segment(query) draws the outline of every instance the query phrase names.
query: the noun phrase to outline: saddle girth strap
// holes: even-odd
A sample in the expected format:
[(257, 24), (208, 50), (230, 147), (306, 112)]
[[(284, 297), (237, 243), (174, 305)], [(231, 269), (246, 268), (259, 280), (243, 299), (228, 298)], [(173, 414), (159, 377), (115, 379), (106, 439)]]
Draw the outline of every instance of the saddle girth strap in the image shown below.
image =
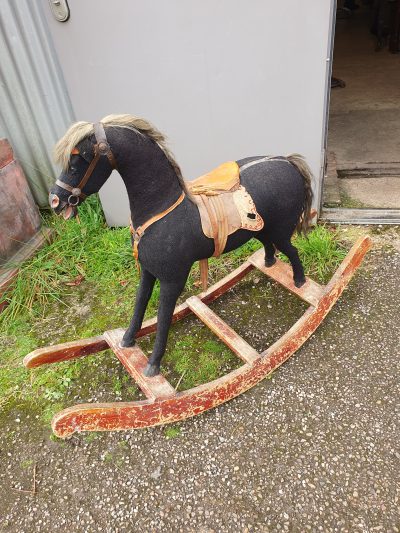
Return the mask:
[(223, 204), (219, 196), (214, 196), (210, 197), (205, 195), (199, 195), (207, 211), (213, 231), (215, 249), (213, 254), (214, 258), (220, 256), (223, 252), (225, 248), (228, 236), (228, 222)]
[(130, 229), (133, 240), (133, 255), (135, 259), (138, 269), (140, 272), (140, 267), (138, 259), (138, 245), (141, 238), (145, 230), (150, 226), (156, 222), (164, 217), (172, 211), (185, 199), (185, 194), (183, 190), (180, 196), (175, 203), (168, 208), (164, 211), (152, 217), (147, 221), (136, 229), (132, 226), (132, 221), (130, 221)]
[(200, 273), (200, 278), (203, 291), (206, 291), (208, 286), (208, 258), (204, 258), (206, 259), (202, 259), (199, 261)]

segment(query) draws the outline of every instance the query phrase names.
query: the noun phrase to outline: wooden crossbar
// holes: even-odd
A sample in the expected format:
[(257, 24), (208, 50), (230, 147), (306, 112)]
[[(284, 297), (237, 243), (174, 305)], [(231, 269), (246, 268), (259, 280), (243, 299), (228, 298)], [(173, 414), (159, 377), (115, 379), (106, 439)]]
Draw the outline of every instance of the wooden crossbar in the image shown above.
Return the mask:
[(189, 307), (207, 327), (208, 327), (237, 355), (245, 362), (251, 364), (260, 357), (257, 351), (253, 348), (217, 315), (196, 296), (192, 296), (186, 300)]
[(264, 263), (264, 250), (262, 249), (249, 258), (249, 262), (259, 270), (283, 286), (306, 302), (316, 307), (319, 301), (323, 297), (325, 287), (320, 285), (306, 276), (306, 282), (302, 287), (298, 288), (294, 285), (292, 269), (290, 265), (278, 259), (272, 267), (266, 267)]
[(147, 398), (152, 399), (163, 398), (172, 396), (176, 394), (175, 390), (169, 382), (160, 374), (150, 378), (146, 377), (143, 373), (148, 361), (141, 349), (137, 345), (129, 348), (121, 348), (120, 343), (125, 330), (121, 329), (107, 331), (104, 335), (105, 339), (127, 371), (135, 381)]

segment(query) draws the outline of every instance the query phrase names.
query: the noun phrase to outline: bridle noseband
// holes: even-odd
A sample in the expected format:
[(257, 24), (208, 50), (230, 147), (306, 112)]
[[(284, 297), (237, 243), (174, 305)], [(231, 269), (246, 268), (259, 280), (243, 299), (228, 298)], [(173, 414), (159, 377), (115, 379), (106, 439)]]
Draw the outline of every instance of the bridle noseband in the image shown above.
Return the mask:
[(94, 156), (85, 174), (77, 187), (73, 187), (58, 179), (54, 182), (60, 187), (70, 192), (71, 193), (67, 201), (69, 205), (74, 207), (79, 204), (80, 199), (85, 199), (86, 195), (81, 191), (86, 184), (93, 172), (101, 156), (107, 156), (113, 169), (117, 169), (116, 161), (109, 145), (103, 125), (100, 121), (94, 124), (94, 133), (96, 140), (96, 144), (93, 146), (94, 150)]

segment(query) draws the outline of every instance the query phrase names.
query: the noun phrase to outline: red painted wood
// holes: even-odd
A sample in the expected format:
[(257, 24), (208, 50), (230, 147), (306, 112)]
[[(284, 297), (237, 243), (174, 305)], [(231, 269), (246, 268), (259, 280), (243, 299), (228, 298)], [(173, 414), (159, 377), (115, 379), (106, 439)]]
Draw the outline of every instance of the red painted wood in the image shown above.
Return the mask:
[(130, 348), (122, 348), (120, 345), (125, 330), (120, 329), (105, 332), (104, 337), (107, 342), (118, 358), (143, 392), (151, 401), (157, 398), (175, 396), (175, 390), (172, 386), (161, 374), (150, 378), (146, 377), (143, 373), (148, 361), (140, 347), (136, 345)]
[(370, 237), (363, 237), (357, 241), (325, 289), (323, 294), (316, 307), (311, 306), (289, 331), (267, 350), (251, 365), (246, 365), (217, 380), (177, 394), (173, 397), (149, 401), (94, 404), (83, 404), (66, 409), (55, 416), (52, 423), (53, 430), (58, 437), (65, 438), (77, 431), (99, 431), (131, 429), (152, 426), (179, 421), (212, 408), (237, 396), (255, 385), (289, 358), (312, 334), (328, 313), (343, 291), (371, 245)]
[(320, 299), (324, 293), (324, 287), (307, 277), (306, 278), (306, 283), (301, 288), (297, 288), (294, 284), (293, 277), (293, 272), (290, 265), (276, 258), (276, 263), (271, 267), (266, 267), (264, 263), (264, 250), (261, 249), (250, 257), (249, 260), (255, 267), (275, 281), (277, 282), (306, 302), (314, 306), (317, 306)]
[(108, 344), (105, 340), (103, 335), (94, 337), (88, 338), (82, 340), (69, 342), (43, 348), (37, 349), (25, 356), (23, 363), (27, 368), (32, 368), (51, 363), (69, 360), (74, 358), (81, 357), (108, 349)]
[(255, 362), (259, 357), (257, 351), (253, 348), (217, 315), (196, 296), (192, 296), (186, 300), (189, 307), (198, 317), (209, 328), (237, 355), (245, 362), (251, 364)]

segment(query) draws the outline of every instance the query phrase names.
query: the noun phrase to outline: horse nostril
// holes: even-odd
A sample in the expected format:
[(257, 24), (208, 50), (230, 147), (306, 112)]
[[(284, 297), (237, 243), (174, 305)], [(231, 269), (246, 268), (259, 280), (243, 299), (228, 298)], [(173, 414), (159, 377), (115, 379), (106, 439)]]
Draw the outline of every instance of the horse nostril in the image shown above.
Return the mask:
[(49, 203), (51, 207), (51, 208), (55, 209), (59, 205), (60, 201), (59, 197), (55, 194), (50, 193), (49, 196)]

